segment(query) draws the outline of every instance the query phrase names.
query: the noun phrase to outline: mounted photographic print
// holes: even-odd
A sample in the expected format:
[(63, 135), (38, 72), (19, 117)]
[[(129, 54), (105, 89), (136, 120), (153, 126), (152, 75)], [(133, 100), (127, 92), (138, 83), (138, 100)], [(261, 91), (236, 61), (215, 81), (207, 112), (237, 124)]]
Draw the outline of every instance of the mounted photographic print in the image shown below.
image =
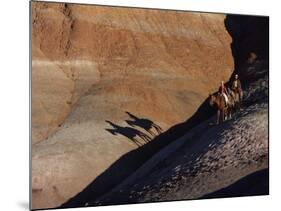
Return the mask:
[(31, 209), (69, 208), (199, 199), (264, 195), (269, 195), (269, 133), (269, 17), (155, 9), (32, 1), (30, 2), (31, 73), (32, 84), (31, 89)]

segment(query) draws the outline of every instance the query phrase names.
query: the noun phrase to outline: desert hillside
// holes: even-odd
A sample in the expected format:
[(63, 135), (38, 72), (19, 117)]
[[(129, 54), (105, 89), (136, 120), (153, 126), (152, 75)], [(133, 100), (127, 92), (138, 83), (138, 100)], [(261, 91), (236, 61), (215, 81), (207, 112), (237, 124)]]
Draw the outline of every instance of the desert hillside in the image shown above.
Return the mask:
[[(215, 119), (211, 118), (199, 124), (183, 136), (166, 147), (154, 156), (122, 183), (108, 193), (101, 197), (87, 201), (84, 206), (149, 202), (154, 201), (164, 201), (205, 198), (239, 196), (262, 195), (269, 194), (268, 171), (268, 73), (268, 67), (265, 61), (257, 61), (244, 71), (248, 74), (257, 79), (255, 82), (250, 83), (245, 91), (244, 106), (243, 110), (236, 113), (234, 118), (218, 126), (214, 125)], [(259, 76), (252, 72), (253, 68)]]
[[(239, 74), (243, 83), (244, 95), (242, 110), (236, 112), (233, 118), (220, 125), (214, 125), (215, 117), (206, 102), (202, 103), (195, 114), (185, 122), (175, 125), (157, 137), (154, 141), (169, 139), (175, 140), (162, 149), (127, 178), (107, 192), (101, 196), (96, 194), (100, 182), (107, 177), (105, 173), (95, 180), (81, 192), (64, 204), (62, 207), (91, 206), (134, 203), (165, 201), (188, 199), (241, 196), (262, 195), (269, 194), (268, 149), (268, 125), (269, 76), (268, 51), (268, 19), (264, 17), (241, 17), (233, 15), (228, 15), (225, 20), (226, 28), (233, 37), (232, 48), (235, 65), (235, 72)], [(107, 171), (113, 170), (115, 166), (113, 165)], [(253, 35), (252, 30), (258, 34)], [(249, 36), (255, 36), (251, 40)], [(128, 152), (127, 156), (132, 156)]]
[[(236, 37), (237, 27), (231, 28), (234, 24), (230, 23), (224, 14), (193, 13), (169, 11), (121, 8), (55, 3), (32, 2), (32, 152), (32, 208), (51, 208), (60, 206), (74, 199), (74, 205), (81, 205), (81, 201), (76, 201), (77, 197), (83, 197), (82, 202), (92, 203), (103, 195), (110, 194), (110, 190), (119, 185), (158, 152), (176, 141), (197, 123), (210, 117), (209, 107), (206, 108), (206, 99), (210, 93), (216, 91), (221, 81), (228, 81), (238, 64), (246, 63), (242, 58), (238, 61), (234, 54), (234, 50), (245, 48), (243, 58), (248, 58), (249, 65), (253, 65), (260, 56), (258, 51), (251, 51), (250, 41), (243, 45)], [(204, 111), (199, 118), (189, 122), (188, 127), (185, 122), (201, 110), (202, 104)], [(97, 188), (90, 190), (91, 195), (86, 195), (94, 182)], [(150, 131), (147, 127), (147, 123), (154, 126)], [(240, 39), (251, 34), (245, 34)]]

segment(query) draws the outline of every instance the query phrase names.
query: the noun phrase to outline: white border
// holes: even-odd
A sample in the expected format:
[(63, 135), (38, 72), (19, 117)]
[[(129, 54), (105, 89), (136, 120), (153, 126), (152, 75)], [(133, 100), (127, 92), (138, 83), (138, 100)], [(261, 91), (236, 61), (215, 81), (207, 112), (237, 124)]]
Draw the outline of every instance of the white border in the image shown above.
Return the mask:
[[(1, 172), (0, 183), (0, 188), (1, 210), (27, 210), (28, 204), (28, 194), (29, 190), (28, 183), (28, 175), (29, 109), (29, 76), (28, 72), (29, 68), (29, 16), (29, 3), (27, 0), (1, 1), (0, 14), (1, 26), (0, 39), (0, 50), (1, 54), (0, 79), (1, 100), (0, 119), (1, 126), (0, 151)], [(144, 209), (149, 210), (159, 209), (166, 210), (176, 209), (183, 210), (241, 210), (276, 210), (280, 203), (280, 182), (281, 178), (280, 173), (280, 142), (278, 130), (280, 123), (280, 96), (279, 89), (281, 77), (280, 56), (280, 19), (278, 1), (269, 0), (265, 1), (239, 0), (232, 1), (228, 0), (224, 1), (220, 0), (158, 0), (153, 0), (149, 1), (145, 0), (90, 0), (66, 0), (69, 2), (141, 7), (201, 11), (269, 15), (270, 19), (270, 113), (270, 163), (271, 167), (270, 172), (271, 184), (270, 191), (271, 195), (266, 197), (254, 197), (189, 201), (147, 204), (107, 207), (68, 209), (66, 210), (120, 210), (124, 211), (133, 209), (140, 210)]]

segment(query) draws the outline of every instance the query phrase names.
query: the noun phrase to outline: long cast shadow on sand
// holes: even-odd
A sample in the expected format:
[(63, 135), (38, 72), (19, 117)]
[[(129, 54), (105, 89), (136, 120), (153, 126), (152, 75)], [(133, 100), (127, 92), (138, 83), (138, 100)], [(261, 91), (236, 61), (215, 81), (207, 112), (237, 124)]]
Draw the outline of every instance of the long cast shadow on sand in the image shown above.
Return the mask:
[[(121, 135), (126, 137), (130, 140), (134, 142), (138, 147), (142, 146), (150, 141), (154, 138), (162, 133), (162, 128), (151, 120), (146, 118), (140, 118), (133, 114), (127, 111), (125, 112), (127, 113), (130, 119), (124, 121), (130, 126), (122, 126), (112, 122), (108, 120), (104, 121), (106, 122), (112, 127), (110, 128), (106, 128), (105, 130), (112, 134), (116, 136)], [(139, 129), (145, 130), (145, 132), (143, 132)]]
[(151, 140), (151, 137), (141, 131), (131, 127), (127, 127), (120, 126), (110, 121), (106, 120), (106, 121), (109, 125), (113, 127), (112, 129), (104, 129), (113, 135), (122, 135), (126, 137), (130, 140), (132, 141), (139, 147), (147, 143)]
[[(158, 135), (162, 133), (162, 128), (158, 125), (152, 121), (146, 118), (140, 118), (133, 114), (127, 111), (126, 113), (127, 113), (130, 118), (130, 120), (126, 120), (127, 124), (133, 127), (140, 127), (147, 131), (150, 135), (154, 136)], [(154, 129), (155, 131), (155, 132), (153, 131)]]

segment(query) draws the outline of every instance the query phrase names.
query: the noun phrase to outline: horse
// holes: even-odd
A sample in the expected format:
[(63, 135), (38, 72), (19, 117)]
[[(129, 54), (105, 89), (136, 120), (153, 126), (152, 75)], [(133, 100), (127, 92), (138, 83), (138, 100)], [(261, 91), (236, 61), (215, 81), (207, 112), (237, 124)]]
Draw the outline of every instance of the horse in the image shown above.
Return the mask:
[(237, 111), (241, 109), (242, 100), (243, 98), (243, 91), (238, 89), (231, 89), (232, 92), (234, 97), (235, 103), (235, 111)]
[(228, 94), (229, 102), (227, 106), (228, 114), (229, 118), (232, 118), (232, 116), (237, 110), (237, 105), (239, 102), (239, 98), (237, 98), (237, 96), (233, 90), (229, 88), (227, 88), (228, 92)]
[(210, 106), (212, 106), (216, 107), (217, 111), (217, 124), (222, 123), (225, 119), (226, 116), (227, 118), (228, 112), (228, 106), (227, 106), (225, 101), (224, 96), (218, 93), (216, 94), (210, 94), (209, 98), (209, 102)]

